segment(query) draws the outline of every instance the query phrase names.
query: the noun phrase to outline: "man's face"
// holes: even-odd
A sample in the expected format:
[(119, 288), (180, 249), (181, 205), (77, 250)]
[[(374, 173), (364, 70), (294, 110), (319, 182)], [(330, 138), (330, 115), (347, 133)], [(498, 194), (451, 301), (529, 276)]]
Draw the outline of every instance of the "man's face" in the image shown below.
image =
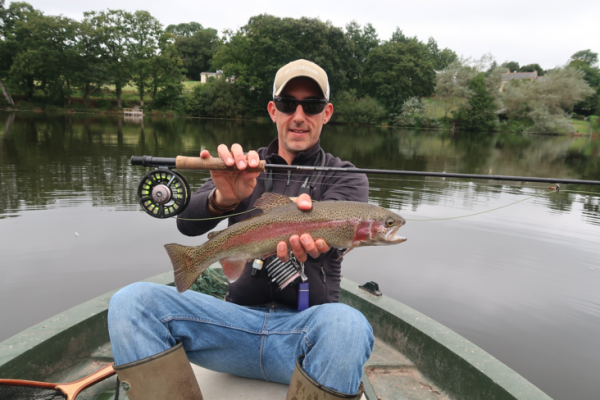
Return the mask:
[[(273, 121), (277, 124), (279, 143), (279, 154), (290, 163), (297, 153), (310, 149), (318, 142), (323, 125), (329, 121), (333, 112), (333, 107), (329, 102), (320, 114), (313, 115), (305, 114), (301, 105), (298, 105), (296, 111), (290, 114), (286, 114), (277, 110), (273, 101), (270, 101), (268, 107), (269, 113)], [(299, 100), (314, 99), (322, 99), (323, 95), (318, 85), (312, 79), (306, 78), (296, 78), (289, 82), (285, 87), (280, 96), (292, 98)]]

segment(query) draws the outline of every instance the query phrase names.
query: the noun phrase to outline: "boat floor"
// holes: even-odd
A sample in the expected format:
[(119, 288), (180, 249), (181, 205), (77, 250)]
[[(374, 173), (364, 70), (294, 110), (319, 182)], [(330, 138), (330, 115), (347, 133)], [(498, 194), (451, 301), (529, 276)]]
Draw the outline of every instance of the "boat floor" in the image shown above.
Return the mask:
[[(365, 373), (363, 380), (368, 400), (444, 400), (449, 399), (440, 390), (429, 383), (419, 372), (414, 364), (401, 353), (376, 338), (373, 354), (365, 366)], [(214, 372), (192, 364), (205, 400), (229, 399), (244, 400), (262, 399), (267, 400), (280, 400), (285, 399), (288, 389), (288, 385), (245, 378), (223, 373)]]

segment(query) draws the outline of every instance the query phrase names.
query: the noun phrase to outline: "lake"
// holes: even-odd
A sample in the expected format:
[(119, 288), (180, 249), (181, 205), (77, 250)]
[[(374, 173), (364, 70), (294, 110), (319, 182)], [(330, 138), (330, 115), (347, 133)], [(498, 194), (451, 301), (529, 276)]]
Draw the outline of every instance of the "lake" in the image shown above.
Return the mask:
[[(562, 185), (559, 194), (542, 184), (374, 175), (370, 177), (370, 202), (398, 211), (408, 222), (399, 232), (409, 240), (398, 246), (355, 249), (344, 261), (343, 276), (362, 284), (372, 280), (378, 282), (383, 293), (420, 311), (474, 342), (556, 399), (597, 399), (600, 361), (600, 188), (589, 186)], [(177, 232), (174, 219), (161, 220), (149, 217), (137, 204), (138, 181), (151, 169), (128, 165), (131, 155), (196, 156), (202, 148), (216, 154), (217, 145), (239, 143), (247, 150), (265, 146), (277, 135), (271, 122), (154, 118), (124, 120), (123, 116), (57, 115), (0, 112), (0, 212), (0, 341), (58, 313), (108, 291), (172, 269), (163, 244), (174, 242), (192, 246), (202, 243), (206, 237), (188, 238)], [(357, 126), (331, 125), (325, 127), (321, 137), (322, 148), (362, 168), (373, 168), (586, 179), (600, 180), (600, 139), (585, 137), (466, 133)], [(183, 171), (193, 190), (207, 179), (208, 173)]]

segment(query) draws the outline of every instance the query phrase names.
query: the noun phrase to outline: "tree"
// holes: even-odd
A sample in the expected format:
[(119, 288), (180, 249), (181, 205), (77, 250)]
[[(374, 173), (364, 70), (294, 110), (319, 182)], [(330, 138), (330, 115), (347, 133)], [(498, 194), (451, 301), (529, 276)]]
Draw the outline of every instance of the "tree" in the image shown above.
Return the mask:
[(515, 72), (519, 71), (520, 67), (518, 62), (514, 61), (509, 61), (511, 62), (504, 62), (501, 66), (505, 67), (509, 69), (509, 72)]
[(585, 50), (582, 50), (575, 53), (571, 56), (570, 60), (578, 60), (592, 67), (596, 65), (598, 62), (598, 53), (593, 52), (589, 49)]
[(482, 131), (488, 131), (494, 128), (497, 118), (495, 112), (497, 108), (493, 97), (488, 93), (485, 82), (485, 73), (479, 72), (475, 77), (470, 80), (469, 84), (469, 88), (472, 92), (468, 104), (459, 110), (456, 116), (456, 119), (460, 129)]
[(201, 117), (234, 118), (243, 116), (245, 112), (245, 104), (241, 95), (240, 90), (236, 85), (229, 82), (223, 76), (215, 79), (210, 79), (207, 84), (199, 85), (195, 86), (186, 104), (186, 114)]
[(537, 63), (533, 64), (530, 64), (523, 66), (517, 70), (520, 72), (532, 72), (537, 71), (538, 76), (542, 76), (544, 75), (544, 71), (542, 67), (538, 64)]
[(584, 72), (575, 68), (567, 67), (554, 69), (545, 75), (545, 79), (540, 81), (520, 80), (512, 80), (504, 88), (501, 98), (509, 119), (524, 122), (529, 125), (528, 131), (552, 133), (572, 129), (568, 114), (578, 102), (593, 94), (594, 91), (584, 79)]
[(304, 17), (299, 19), (280, 18), (264, 14), (250, 18), (249, 22), (236, 32), (226, 31), (227, 42), (215, 53), (212, 67), (223, 70), (225, 77), (235, 77), (235, 82), (243, 91), (249, 111), (256, 115), (264, 114), (268, 101), (272, 99), (273, 79), (278, 69), (291, 61), (302, 58), (315, 62), (327, 72), (332, 93), (346, 89), (348, 85), (348, 76), (352, 66), (349, 62), (351, 51), (351, 45), (342, 30), (318, 19)]
[(128, 55), (131, 59), (132, 80), (137, 88), (141, 105), (144, 105), (144, 96), (146, 92), (148, 83), (151, 77), (151, 73), (152, 65), (158, 51), (159, 39), (162, 32), (162, 26), (158, 20), (153, 17), (146, 11), (137, 11), (132, 14), (128, 14), (129, 19), (128, 23), (130, 31), (130, 41), (128, 45)]
[(181, 23), (177, 25), (172, 24), (166, 27), (165, 31), (172, 34), (177, 37), (191, 37), (197, 32), (204, 29), (200, 23), (194, 22), (188, 23)]
[(440, 50), (437, 43), (433, 37), (430, 37), (428, 40), (427, 46), (432, 57), (434, 65), (435, 71), (440, 71), (447, 67), (452, 63), (458, 60), (458, 57), (455, 52), (447, 48)]
[(593, 67), (581, 60), (576, 59), (569, 63), (569, 67), (574, 68), (583, 72), (583, 78), (595, 92), (578, 103), (572, 109), (578, 114), (587, 116), (592, 115), (600, 111), (600, 73), (598, 69)]
[[(430, 95), (434, 92), (435, 78), (434, 65), (426, 46), (413, 39), (405, 41), (400, 40), (387, 42), (373, 49), (368, 55), (362, 85), (365, 93), (381, 101), (390, 113), (397, 112), (404, 101), (410, 97), (416, 96), (421, 97)], [(400, 34), (395, 36), (399, 38)]]
[(78, 60), (73, 76), (73, 80), (83, 93), (83, 97), (84, 105), (88, 106), (90, 94), (99, 92), (103, 84), (109, 80), (109, 72), (107, 68), (105, 60), (103, 59), (104, 51), (102, 47), (102, 32), (98, 25), (95, 24), (90, 13), (86, 12), (81, 23), (78, 24), (75, 34), (76, 40), (76, 51), (79, 56)]
[(445, 68), (436, 74), (436, 82), (435, 91), (436, 97), (442, 101), (444, 105), (444, 117), (448, 118), (448, 113), (455, 107), (459, 107), (465, 103), (469, 99), (473, 92), (469, 87), (469, 82), (477, 73), (472, 67), (465, 65), (460, 61), (455, 61)]
[(380, 44), (380, 40), (374, 27), (369, 23), (362, 27), (355, 21), (353, 21), (346, 25), (346, 30), (345, 35), (351, 46), (351, 61), (353, 65), (350, 71), (349, 81), (349, 86), (355, 89), (360, 88), (360, 82), (363, 76), (366, 60), (369, 53)]
[(100, 45), (103, 50), (102, 56), (108, 73), (108, 82), (112, 83), (115, 87), (115, 92), (117, 100), (117, 107), (122, 108), (122, 102), (121, 97), (123, 87), (132, 79), (133, 61), (130, 52), (130, 45), (132, 40), (131, 33), (131, 21), (134, 19), (132, 14), (123, 10), (109, 10), (107, 11), (93, 11), (86, 14), (93, 28), (99, 35)]
[(177, 36), (175, 41), (179, 54), (183, 61), (183, 65), (186, 69), (188, 79), (195, 80), (199, 80), (201, 72), (214, 72), (215, 70), (212, 65), (212, 60), (213, 56), (220, 46), (221, 42), (218, 37), (217, 30), (210, 28), (196, 30), (191, 36)]
[(159, 40), (160, 55), (153, 58), (152, 69), (153, 107), (157, 108), (167, 106), (172, 109), (176, 108), (175, 104), (181, 96), (183, 89), (183, 85), (182, 81), (185, 71), (182, 60), (179, 56), (173, 35), (169, 33), (163, 33)]

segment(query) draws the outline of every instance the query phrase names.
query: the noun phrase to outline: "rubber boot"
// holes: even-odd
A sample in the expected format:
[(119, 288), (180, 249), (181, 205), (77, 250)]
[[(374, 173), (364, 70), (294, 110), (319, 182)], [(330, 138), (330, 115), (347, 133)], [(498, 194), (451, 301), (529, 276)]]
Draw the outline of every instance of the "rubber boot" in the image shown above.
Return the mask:
[(202, 395), (196, 379), (182, 344), (179, 343), (172, 348), (155, 355), (127, 364), (113, 366), (120, 380), (121, 387), (125, 390), (129, 400), (202, 400)]
[(305, 356), (300, 356), (296, 361), (295, 369), (293, 373), (289, 389), (285, 400), (316, 400), (351, 399), (360, 400), (363, 394), (363, 389), (354, 394), (347, 394), (325, 387), (310, 377), (302, 367), (302, 362)]

